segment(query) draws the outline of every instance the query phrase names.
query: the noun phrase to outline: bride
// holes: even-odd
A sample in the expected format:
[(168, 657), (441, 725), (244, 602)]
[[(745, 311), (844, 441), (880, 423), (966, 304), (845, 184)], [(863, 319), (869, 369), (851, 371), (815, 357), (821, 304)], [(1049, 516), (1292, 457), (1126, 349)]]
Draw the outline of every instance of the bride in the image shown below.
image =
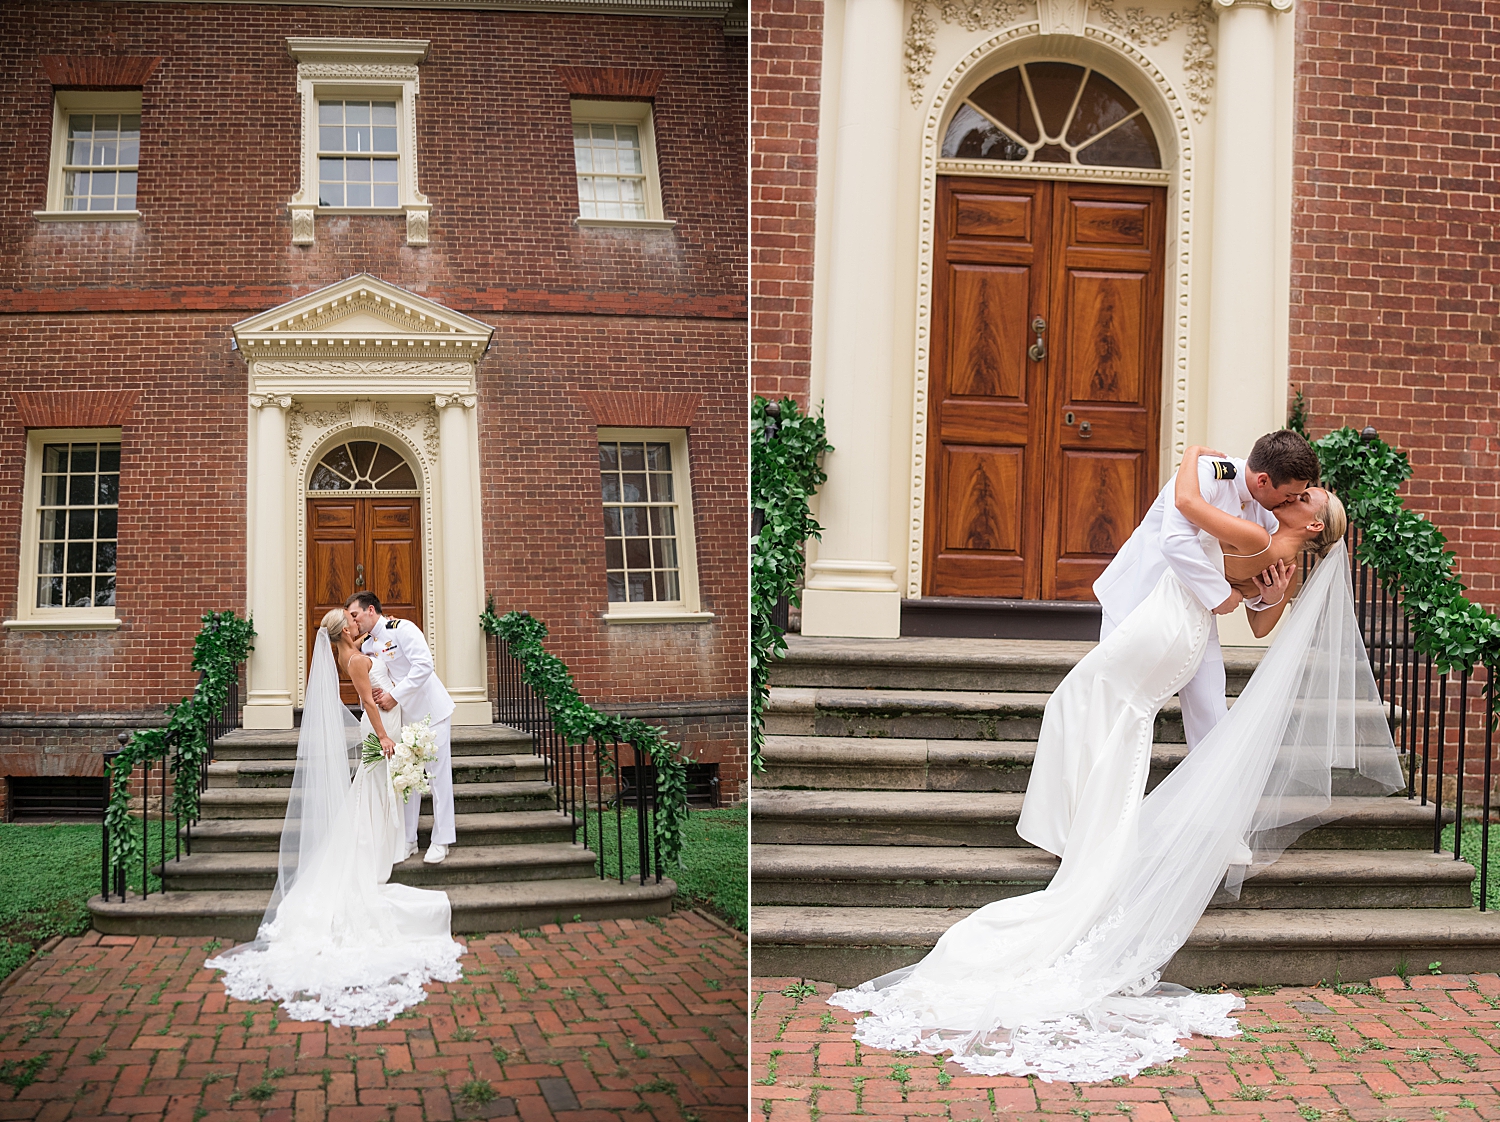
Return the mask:
[(1184, 515), (1228, 549), (1211, 548), (1233, 583), (1270, 568), (1258, 590), (1286, 590), (1289, 563), (1307, 548), (1323, 557), (1286, 614), (1282, 629), (1228, 716), (1144, 799), (1156, 713), (1194, 675), (1208, 644), (1212, 615), (1169, 569), (1141, 606), (1075, 666), (1048, 702), (1020, 826), (1023, 836), (1055, 845), (1062, 864), (1045, 890), (988, 904), (949, 928), (924, 960), (830, 997), (830, 1004), (873, 1014), (857, 1022), (854, 1036), (869, 1047), (943, 1053), (973, 1073), (1093, 1082), (1128, 1075), (1185, 1054), (1177, 1039), (1196, 1033), (1225, 1037), (1239, 1032), (1230, 1014), (1244, 1003), (1234, 994), (1201, 995), (1160, 981), (1161, 970), (1187, 938), (1220, 886), (1237, 897), (1242, 880), (1270, 864), (1301, 833), (1333, 818), (1332, 771), (1352, 768), (1394, 791), (1403, 780), (1355, 618), (1339, 500), (1322, 488), (1277, 510), (1277, 534), (1218, 511), (1193, 493), (1199, 448), (1186, 455), (1175, 494)]
[[(399, 708), (383, 711), (373, 702), (373, 689), (392, 690), (384, 665), (360, 653), (358, 631), (344, 608), (328, 612), (317, 632), (298, 742), (297, 760), (280, 845), (277, 881), (256, 938), (207, 961), (206, 967), (224, 971), (226, 992), (240, 1001), (281, 1001), (291, 1019), (360, 1026), (386, 1021), (425, 998), (424, 983), (431, 979), (458, 981), (463, 946), (450, 938), (450, 903), (445, 893), (388, 883), (391, 866), (408, 856), (402, 801), (392, 788), (386, 760), (361, 765), (359, 745), (372, 732), (388, 758), (402, 726)], [(354, 683), (365, 712), (358, 724), (339, 697), (339, 669)]]

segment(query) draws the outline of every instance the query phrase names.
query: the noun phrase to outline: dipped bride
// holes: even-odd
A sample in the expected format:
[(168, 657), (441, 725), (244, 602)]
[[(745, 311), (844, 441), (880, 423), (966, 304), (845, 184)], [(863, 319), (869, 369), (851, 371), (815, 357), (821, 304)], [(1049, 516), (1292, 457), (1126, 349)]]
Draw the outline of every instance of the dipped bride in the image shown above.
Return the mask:
[[(317, 632), (298, 742), (297, 760), (280, 845), (277, 882), (255, 940), (208, 960), (207, 967), (224, 971), (225, 990), (237, 1000), (278, 1000), (292, 1019), (359, 1026), (385, 1021), (425, 999), (424, 983), (430, 980), (456, 981), (461, 975), (458, 960), (465, 949), (450, 936), (450, 903), (445, 893), (387, 882), (393, 865), (407, 855), (403, 800), (393, 789), (385, 759), (362, 765), (358, 744), (373, 733), (388, 758), (402, 727), (400, 709), (381, 710), (372, 699), (375, 688), (391, 694), (392, 684), (384, 665), (360, 653), (358, 632), (346, 608), (329, 611)], [(365, 711), (358, 724), (340, 697), (340, 669), (352, 680)]]
[[(1186, 1053), (1177, 1040), (1195, 1033), (1226, 1037), (1240, 1031), (1230, 1014), (1244, 1003), (1234, 994), (1200, 994), (1160, 981), (1161, 970), (1187, 938), (1218, 889), (1237, 896), (1241, 881), (1271, 863), (1301, 833), (1331, 819), (1332, 769), (1353, 768), (1392, 791), (1403, 781), (1358, 628), (1350, 590), (1342, 505), (1319, 487), (1275, 509), (1276, 533), (1210, 505), (1198, 491), (1200, 448), (1190, 448), (1173, 485), (1177, 510), (1202, 531), (1205, 550), (1227, 579), (1271, 605), (1286, 594), (1293, 561), (1306, 549), (1323, 557), (1281, 622), (1281, 630), (1233, 708), (1149, 796), (1144, 796), (1156, 713), (1197, 672), (1213, 632), (1213, 615), (1169, 568), (1142, 603), (1077, 664), (1048, 701), (1026, 804), (1039, 806), (1062, 865), (1044, 890), (991, 903), (952, 926), (923, 961), (831, 996), (829, 1003), (872, 1014), (856, 1022), (854, 1036), (870, 1047), (943, 1053), (976, 1075), (1039, 1075), (1043, 1080), (1093, 1081), (1128, 1076)], [(1267, 632), (1274, 616), (1255, 621), (1257, 635)]]

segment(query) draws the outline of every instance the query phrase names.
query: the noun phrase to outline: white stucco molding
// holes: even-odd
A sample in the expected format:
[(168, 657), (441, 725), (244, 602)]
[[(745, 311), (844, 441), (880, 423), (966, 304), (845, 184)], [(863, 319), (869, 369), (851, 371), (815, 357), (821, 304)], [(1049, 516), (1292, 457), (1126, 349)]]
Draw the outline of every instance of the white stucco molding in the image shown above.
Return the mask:
[[(1089, 24), (1079, 37), (1042, 36), (1036, 21), (1006, 28), (975, 45), (954, 66), (926, 105), (923, 122), (918, 237), (910, 492), (905, 596), (921, 597), (925, 515), (935, 229), (938, 174), (957, 170), (974, 175), (968, 164), (980, 162), (941, 160), (942, 131), (955, 101), (975, 84), (978, 69), (986, 75), (1035, 57), (1067, 57), (1088, 65), (1105, 62), (1104, 72), (1136, 94), (1155, 95), (1140, 101), (1162, 148), (1164, 170), (1128, 171), (1114, 168), (1092, 175), (1087, 168), (1056, 168), (1050, 177), (1044, 168), (991, 160), (985, 174), (1167, 184), (1170, 232), (1165, 250), (1163, 372), (1167, 392), (1161, 427), (1175, 457), (1185, 451), (1187, 431), (1193, 261), (1194, 166), (1193, 119), (1198, 102), (1180, 95), (1161, 67), (1136, 44), (1107, 28)], [(1091, 19), (1101, 0), (1091, 0)], [(922, 0), (912, 9), (914, 21)]]
[[(427, 56), (427, 40), (288, 37), (288, 52), (298, 63), (298, 89), (300, 104), (300, 186), (289, 202), (293, 245), (309, 245), (315, 241), (315, 214), (320, 213), (404, 213), (407, 221), (407, 245), (428, 245), (430, 201), (418, 188), (416, 128), (416, 101), (420, 91), (418, 64)], [(318, 96), (394, 98), (398, 120), (398, 205), (393, 208), (320, 207), (318, 197)]]

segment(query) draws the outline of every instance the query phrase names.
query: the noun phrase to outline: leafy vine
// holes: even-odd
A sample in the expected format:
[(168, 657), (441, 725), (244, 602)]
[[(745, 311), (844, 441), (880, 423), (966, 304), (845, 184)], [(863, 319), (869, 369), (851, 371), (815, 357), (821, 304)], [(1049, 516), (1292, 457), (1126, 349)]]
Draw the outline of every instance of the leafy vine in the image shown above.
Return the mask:
[(778, 602), (784, 598), (792, 605), (801, 605), (797, 583), (804, 567), (803, 546), (807, 539), (820, 537), (821, 527), (810, 515), (808, 500), (827, 478), (819, 461), (830, 449), (823, 417), (803, 414), (794, 400), (786, 397), (776, 404), (757, 396), (751, 406), (751, 506), (759, 522), (751, 542), (751, 771), (763, 772), (764, 712), (769, 693), (770, 666), (787, 649), (783, 633), (772, 617)]
[(479, 621), (484, 631), (505, 640), (509, 653), (520, 662), (523, 679), (544, 702), (556, 732), (569, 744), (584, 745), (589, 741), (628, 743), (649, 755), (656, 772), (657, 807), (654, 834), (663, 863), (680, 860), (683, 822), (687, 815), (687, 774), (677, 746), (663, 737), (662, 730), (638, 719), (605, 714), (591, 708), (580, 696), (565, 663), (541, 644), (548, 633), (546, 625), (528, 613), (513, 611), (497, 617), (491, 597)]
[(1351, 521), (1363, 534), (1355, 558), (1368, 564), (1388, 587), (1401, 590), (1417, 651), (1432, 656), (1438, 670), (1472, 669), (1477, 663), (1500, 666), (1500, 620), (1464, 595), (1465, 586), (1455, 573), (1455, 554), (1446, 548), (1447, 539), (1427, 517), (1407, 509), (1397, 490), (1413, 474), (1407, 456), (1373, 435), (1365, 436), (1351, 427), (1343, 427), (1313, 442), (1320, 459), (1325, 485), (1339, 493)]
[(233, 611), (210, 612), (201, 617), (203, 627), (195, 638), (191, 665), (201, 676), (191, 696), (167, 708), (165, 727), (136, 730), (110, 764), (110, 799), (104, 816), (112, 866), (132, 868), (143, 859), (143, 839), (131, 826), (129, 780), (137, 764), (165, 758), (170, 747), (178, 749), (171, 765), (174, 772), (173, 812), (178, 822), (196, 820), (199, 809), (200, 778), (209, 752), (208, 729), (212, 718), (221, 710), (238, 675), (238, 668), (253, 648), (255, 633), (252, 620), (240, 619)]

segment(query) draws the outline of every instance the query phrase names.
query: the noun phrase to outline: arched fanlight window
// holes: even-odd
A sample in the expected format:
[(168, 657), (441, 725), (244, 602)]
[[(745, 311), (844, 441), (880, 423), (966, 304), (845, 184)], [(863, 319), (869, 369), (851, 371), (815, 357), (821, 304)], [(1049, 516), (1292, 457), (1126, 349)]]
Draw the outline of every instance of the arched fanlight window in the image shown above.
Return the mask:
[(328, 450), (314, 469), (308, 487), (308, 491), (343, 491), (356, 490), (409, 491), (418, 489), (412, 469), (403, 457), (393, 449), (376, 441), (362, 440), (338, 444)]
[(1137, 168), (1161, 168), (1159, 147), (1141, 108), (1119, 86), (1092, 68), (1061, 62), (1035, 62), (1016, 66), (986, 81), (964, 100), (950, 123), (942, 147), (943, 158)]

